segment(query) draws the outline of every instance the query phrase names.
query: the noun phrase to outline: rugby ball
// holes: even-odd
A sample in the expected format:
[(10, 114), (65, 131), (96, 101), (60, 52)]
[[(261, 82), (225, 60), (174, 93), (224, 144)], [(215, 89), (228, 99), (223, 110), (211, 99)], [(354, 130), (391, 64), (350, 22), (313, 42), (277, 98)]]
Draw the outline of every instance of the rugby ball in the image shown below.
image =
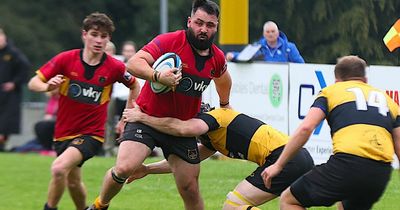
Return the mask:
[[(179, 56), (177, 54), (173, 53), (165, 53), (157, 59), (154, 63), (152, 67), (155, 71), (161, 72), (168, 69), (175, 68), (173, 67), (180, 69), (181, 67), (181, 60)], [(166, 86), (158, 82), (150, 82), (150, 85), (153, 92), (158, 94), (159, 93), (165, 93), (171, 90), (171, 87)]]

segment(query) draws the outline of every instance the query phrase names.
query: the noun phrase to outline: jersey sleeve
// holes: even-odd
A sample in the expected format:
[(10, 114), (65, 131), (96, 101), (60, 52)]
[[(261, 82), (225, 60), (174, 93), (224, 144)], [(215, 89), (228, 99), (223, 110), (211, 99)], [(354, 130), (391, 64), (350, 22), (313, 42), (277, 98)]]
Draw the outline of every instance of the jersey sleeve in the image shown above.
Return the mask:
[(324, 90), (321, 90), (321, 91), (315, 100), (311, 107), (314, 107), (319, 108), (324, 112), (327, 117), (329, 112), (328, 105), (326, 95), (324, 94)]
[(398, 114), (394, 117), (393, 128), (396, 128), (400, 127), (400, 117), (399, 112), (400, 110), (398, 110), (396, 114)]
[(216, 118), (210, 114), (208, 113), (202, 113), (197, 116), (197, 118), (198, 118), (202, 120), (208, 125), (209, 129), (209, 131), (212, 131), (218, 129), (220, 126)]
[(50, 79), (58, 74), (63, 74), (63, 62), (64, 64), (66, 54), (64, 53), (60, 53), (54, 57), (49, 61), (38, 69), (36, 72), (39, 77), (43, 82), (47, 82)]
[(120, 72), (121, 72), (117, 81), (124, 84), (127, 87), (131, 89), (132, 88), (134, 83), (135, 83), (136, 78), (128, 72), (125, 70), (125, 66), (123, 66), (121, 70), (120, 68)]
[(155, 60), (165, 53), (170, 52), (169, 46), (170, 47), (171, 40), (170, 36), (167, 36), (167, 34), (162, 34), (157, 36), (152, 40), (152, 41), (145, 45), (142, 49), (143, 50), (149, 53)]

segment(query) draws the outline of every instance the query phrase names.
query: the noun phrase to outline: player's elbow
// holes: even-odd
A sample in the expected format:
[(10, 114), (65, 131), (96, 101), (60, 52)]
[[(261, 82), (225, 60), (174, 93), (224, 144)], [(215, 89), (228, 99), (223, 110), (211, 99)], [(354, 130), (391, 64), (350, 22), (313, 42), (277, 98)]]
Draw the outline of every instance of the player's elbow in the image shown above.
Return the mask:
[(27, 85), (29, 90), (34, 91), (38, 91), (37, 85), (38, 87), (37, 82), (38, 78), (36, 76), (32, 78), (31, 78)]
[(300, 126), (298, 132), (303, 135), (311, 135), (311, 134), (315, 128), (314, 126), (308, 124), (304, 124)]

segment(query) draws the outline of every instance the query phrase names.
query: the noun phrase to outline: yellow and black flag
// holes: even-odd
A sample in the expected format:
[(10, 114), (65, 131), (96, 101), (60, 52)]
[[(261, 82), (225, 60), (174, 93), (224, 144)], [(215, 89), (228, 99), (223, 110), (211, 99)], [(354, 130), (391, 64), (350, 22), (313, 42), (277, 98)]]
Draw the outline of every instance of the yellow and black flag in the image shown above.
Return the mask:
[(395, 23), (390, 29), (383, 39), (384, 42), (386, 46), (389, 50), (391, 52), (393, 52), (396, 48), (400, 47), (400, 19), (398, 19)]

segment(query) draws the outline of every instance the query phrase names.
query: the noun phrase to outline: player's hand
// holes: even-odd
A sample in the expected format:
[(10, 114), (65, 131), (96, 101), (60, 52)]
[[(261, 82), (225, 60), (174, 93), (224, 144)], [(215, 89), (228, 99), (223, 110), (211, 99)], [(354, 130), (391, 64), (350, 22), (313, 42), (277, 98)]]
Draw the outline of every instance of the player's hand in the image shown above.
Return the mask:
[(147, 166), (143, 164), (139, 167), (139, 168), (135, 170), (135, 172), (130, 175), (126, 181), (126, 184), (128, 184), (135, 180), (140, 179), (148, 175), (147, 168)]
[(114, 130), (115, 128), (115, 133), (118, 134), (120, 134), (120, 136), (123, 134), (126, 123), (126, 121), (125, 123), (122, 117), (121, 120), (116, 124)]
[(271, 182), (273, 177), (274, 177), (280, 173), (282, 169), (283, 168), (275, 164), (274, 164), (270, 166), (264, 169), (265, 170), (261, 173), (262, 179), (263, 177), (264, 184), (266, 188), (270, 188), (271, 186)]
[(234, 57), (234, 54), (232, 52), (228, 52), (225, 57), (226, 57), (227, 62), (228, 61), (232, 61)]
[(141, 111), (139, 106), (135, 103), (133, 103), (133, 108), (128, 108), (124, 110), (122, 116), (123, 122), (127, 123), (128, 122), (138, 122), (146, 116), (146, 114)]
[(51, 91), (59, 87), (60, 87), (60, 86), (65, 80), (62, 75), (58, 74), (60, 75), (57, 75), (53, 77), (48, 81), (47, 82), (48, 86), (47, 91)]
[(178, 85), (180, 80), (181, 80), (182, 76), (181, 68), (173, 68), (160, 72), (160, 77), (159, 75), (158, 81), (163, 84), (170, 87), (173, 87)]

